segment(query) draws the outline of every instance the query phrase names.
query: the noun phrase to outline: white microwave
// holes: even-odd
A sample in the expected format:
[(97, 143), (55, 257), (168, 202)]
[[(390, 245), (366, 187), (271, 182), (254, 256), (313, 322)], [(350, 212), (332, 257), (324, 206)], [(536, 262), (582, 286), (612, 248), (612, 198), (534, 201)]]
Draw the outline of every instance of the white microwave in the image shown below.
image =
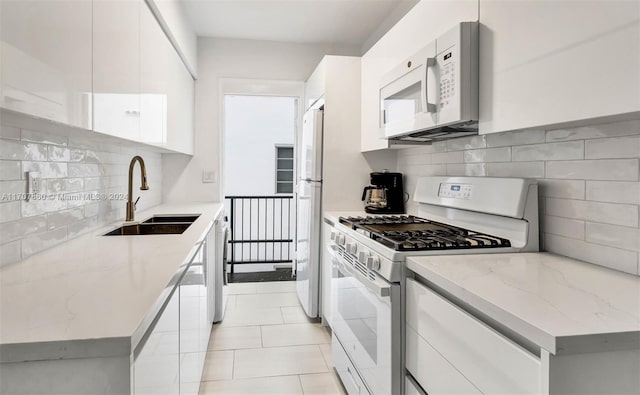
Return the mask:
[(429, 44), (389, 72), (383, 79), (379, 90), (380, 108), (380, 129), (384, 137), (388, 139), (421, 142), (429, 142), (478, 133), (478, 22), (462, 22)]

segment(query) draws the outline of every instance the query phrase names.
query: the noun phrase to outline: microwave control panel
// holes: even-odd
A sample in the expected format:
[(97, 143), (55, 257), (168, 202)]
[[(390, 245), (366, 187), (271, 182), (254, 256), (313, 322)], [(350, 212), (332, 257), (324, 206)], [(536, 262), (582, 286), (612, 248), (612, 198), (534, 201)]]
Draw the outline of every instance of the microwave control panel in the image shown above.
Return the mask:
[(437, 63), (439, 66), (440, 75), (439, 82), (440, 80), (439, 89), (439, 109), (450, 107), (455, 103), (456, 91), (456, 65), (457, 61), (456, 56), (455, 45), (442, 52), (437, 57)]
[(470, 199), (472, 191), (472, 184), (459, 184), (445, 183), (441, 183), (439, 187), (438, 196), (441, 197), (460, 199)]

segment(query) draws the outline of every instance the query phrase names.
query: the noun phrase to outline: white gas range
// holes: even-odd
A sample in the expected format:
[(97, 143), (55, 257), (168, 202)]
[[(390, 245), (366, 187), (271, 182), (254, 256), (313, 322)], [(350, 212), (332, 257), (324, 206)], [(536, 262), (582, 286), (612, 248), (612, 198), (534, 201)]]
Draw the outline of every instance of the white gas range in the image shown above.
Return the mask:
[(347, 215), (325, 221), (331, 228), (324, 253), (331, 259), (331, 295), (330, 322), (333, 332), (333, 352), (334, 364), (349, 394), (403, 394), (404, 366), (403, 324), (405, 260), (408, 256), (495, 253), (538, 251), (538, 196), (537, 183), (532, 180), (509, 178), (471, 177), (426, 177), (418, 180), (414, 200), (419, 203), (418, 216), (404, 215), (383, 216)]

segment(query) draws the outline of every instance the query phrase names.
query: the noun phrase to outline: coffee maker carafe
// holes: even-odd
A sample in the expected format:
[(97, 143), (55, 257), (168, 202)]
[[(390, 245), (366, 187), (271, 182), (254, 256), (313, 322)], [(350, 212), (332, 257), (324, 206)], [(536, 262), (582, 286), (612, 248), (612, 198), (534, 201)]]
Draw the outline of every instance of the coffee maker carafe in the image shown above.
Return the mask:
[(371, 185), (364, 187), (363, 192), (362, 199), (365, 203), (365, 212), (373, 214), (402, 214), (405, 212), (404, 207), (404, 194), (402, 178), (402, 173), (382, 172), (374, 172), (370, 173), (370, 179)]

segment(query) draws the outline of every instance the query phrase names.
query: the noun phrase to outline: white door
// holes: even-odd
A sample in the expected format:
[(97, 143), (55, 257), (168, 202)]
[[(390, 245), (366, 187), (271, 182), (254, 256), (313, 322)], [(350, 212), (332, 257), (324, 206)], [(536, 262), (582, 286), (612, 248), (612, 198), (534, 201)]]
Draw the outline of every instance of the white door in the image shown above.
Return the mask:
[(320, 222), (320, 207), (321, 183), (302, 181), (298, 187), (298, 202), (296, 264), (296, 271), (297, 291), (300, 303), (309, 317), (317, 317), (318, 313), (319, 274)]

